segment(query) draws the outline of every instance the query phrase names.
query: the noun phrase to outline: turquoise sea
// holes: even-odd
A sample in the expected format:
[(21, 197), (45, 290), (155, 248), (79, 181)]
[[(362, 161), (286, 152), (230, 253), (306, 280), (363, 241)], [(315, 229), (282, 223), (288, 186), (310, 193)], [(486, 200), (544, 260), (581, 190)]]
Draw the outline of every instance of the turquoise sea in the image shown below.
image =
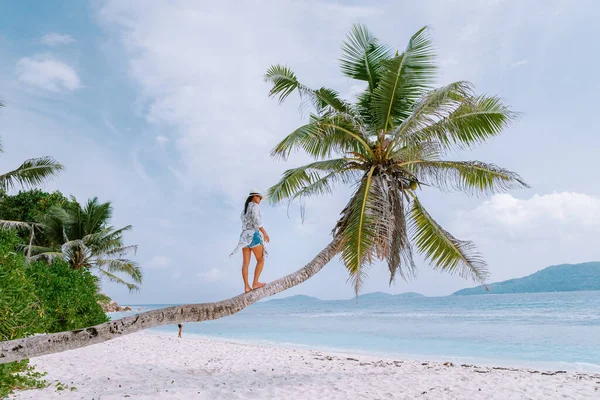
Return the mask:
[[(299, 296), (286, 299), (260, 302), (235, 315), (217, 320), (198, 323), (184, 323), (184, 336), (196, 335), (235, 341), (326, 349), (356, 353), (367, 353), (396, 358), (450, 361), (481, 365), (525, 366), (530, 368), (593, 372), (600, 373), (600, 291), (551, 293), (431, 297), (413, 297), (378, 294), (368, 295), (358, 301), (322, 301)], [(178, 327), (172, 325), (151, 329), (150, 331), (176, 335)], [(144, 311), (170, 305), (133, 305), (134, 309)], [(113, 319), (126, 313), (112, 313)]]

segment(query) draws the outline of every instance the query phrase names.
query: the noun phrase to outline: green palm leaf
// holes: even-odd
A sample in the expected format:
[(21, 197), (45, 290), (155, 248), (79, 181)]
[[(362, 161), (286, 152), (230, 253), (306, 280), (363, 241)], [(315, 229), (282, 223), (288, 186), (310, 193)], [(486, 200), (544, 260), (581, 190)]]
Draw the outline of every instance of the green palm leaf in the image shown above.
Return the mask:
[(30, 262), (40, 261), (42, 260), (48, 263), (52, 263), (54, 259), (64, 259), (64, 255), (62, 252), (50, 251), (44, 251), (42, 252), (34, 255), (30, 257)]
[(372, 106), (376, 120), (377, 129), (386, 132), (399, 124), (404, 119), (409, 116), (413, 105), (424, 95), (432, 83), (436, 68), (433, 62), (433, 49), (426, 26), (412, 36), (405, 52), (387, 61), (383, 62), (380, 83), (373, 92)]
[(455, 190), (462, 191), (469, 194), (482, 194), (489, 195), (514, 189), (529, 188), (529, 185), (516, 173), (499, 167), (493, 164), (488, 164), (478, 161), (411, 161), (400, 165), (414, 173), (419, 181), (436, 187), (443, 190)]
[(289, 67), (278, 65), (273, 65), (267, 71), (264, 77), (265, 81), (273, 85), (269, 93), (269, 97), (278, 97), (280, 104), (291, 94), (295, 91), (297, 91), (301, 99), (309, 101), (315, 108), (319, 114), (339, 113), (349, 117), (352, 119), (357, 117), (352, 108), (349, 104), (340, 98), (339, 93), (331, 89), (323, 87), (319, 89), (314, 90), (300, 83), (294, 73)]
[(0, 229), (15, 230), (28, 230), (32, 229), (33, 224), (28, 222), (19, 221), (1, 220), (0, 221)]
[(427, 260), (433, 264), (434, 268), (451, 273), (457, 273), (464, 278), (469, 277), (478, 282), (484, 284), (489, 274), (487, 270), (487, 264), (476, 251), (473, 242), (459, 240), (443, 229), (425, 210), (415, 195), (412, 204), (409, 227), (413, 242), (420, 253), (424, 255)]
[(100, 203), (97, 197), (93, 197), (88, 200), (81, 211), (81, 227), (82, 231), (77, 236), (81, 236), (101, 230), (105, 227), (107, 223), (112, 217), (113, 210), (110, 202)]
[(334, 154), (344, 154), (350, 152), (357, 152), (365, 154), (373, 154), (366, 141), (361, 137), (361, 133), (355, 129), (355, 125), (344, 118), (338, 117), (322, 117), (312, 116), (309, 124), (299, 127), (289, 135), (272, 150), (271, 156), (286, 160), (294, 149), (301, 149), (311, 156), (316, 159), (322, 159), (330, 156)]
[(377, 227), (374, 216), (370, 210), (373, 206), (372, 180), (373, 176), (374, 168), (371, 168), (365, 176), (356, 193), (350, 202), (344, 219), (343, 228), (339, 233), (342, 237), (342, 246), (341, 255), (344, 265), (348, 270), (353, 281), (356, 294), (358, 295), (366, 278), (366, 269), (364, 268), (372, 262), (374, 247), (376, 241)]
[(0, 175), (0, 189), (6, 191), (13, 188), (18, 184), (22, 186), (29, 187), (37, 186), (41, 184), (46, 180), (57, 175), (57, 174), (65, 168), (51, 157), (41, 157), (43, 158), (38, 158), (26, 160), (23, 164), (16, 169), (7, 173)]
[(412, 246), (408, 237), (406, 222), (407, 216), (405, 212), (405, 200), (403, 192), (400, 187), (392, 183), (388, 193), (389, 200), (392, 216), (392, 220), (388, 229), (390, 230), (390, 246), (388, 254), (381, 258), (386, 258), (390, 275), (390, 284), (394, 281), (397, 274), (404, 280), (408, 280), (416, 276), (417, 267), (414, 262), (413, 255)]
[(137, 290), (139, 290), (139, 286), (136, 285), (128, 282), (124, 280), (118, 276), (104, 269), (100, 268), (98, 270), (100, 274), (100, 276), (102, 276), (106, 278), (110, 281), (119, 284), (125, 285), (130, 291), (131, 292)]
[(323, 178), (322, 173), (333, 174), (340, 173), (347, 166), (347, 162), (344, 158), (334, 159), (314, 162), (303, 166), (285, 171), (280, 181), (268, 190), (268, 198), (271, 203), (278, 203), (285, 199), (290, 199), (295, 197), (297, 193), (306, 187), (311, 185)]
[(340, 60), (342, 72), (348, 77), (354, 79), (368, 82), (368, 90), (372, 92), (379, 82), (379, 69), (382, 61), (391, 58), (391, 52), (389, 47), (380, 43), (364, 25), (354, 25), (342, 45), (342, 56)]
[(458, 108), (446, 117), (411, 134), (408, 140), (412, 143), (429, 140), (436, 140), (446, 148), (450, 149), (454, 148), (465, 149), (484, 142), (492, 137), (499, 135), (510, 123), (520, 115), (503, 104), (499, 98), (492, 96), (478, 96), (462, 102)]
[[(413, 146), (420, 147), (422, 142), (420, 137), (414, 135), (414, 132), (418, 132), (422, 129), (435, 124), (439, 121), (447, 117), (453, 112), (463, 103), (470, 100), (472, 96), (472, 89), (470, 83), (463, 81), (459, 81), (431, 91), (426, 94), (413, 108), (411, 113), (395, 130), (392, 134), (392, 141), (388, 149), (388, 154), (392, 153), (397, 150), (397, 146)], [(414, 136), (417, 140), (411, 140)]]
[(138, 246), (136, 245), (128, 245), (130, 246), (115, 247), (105, 251), (105, 255), (113, 257), (122, 257), (133, 252), (135, 255), (137, 252)]

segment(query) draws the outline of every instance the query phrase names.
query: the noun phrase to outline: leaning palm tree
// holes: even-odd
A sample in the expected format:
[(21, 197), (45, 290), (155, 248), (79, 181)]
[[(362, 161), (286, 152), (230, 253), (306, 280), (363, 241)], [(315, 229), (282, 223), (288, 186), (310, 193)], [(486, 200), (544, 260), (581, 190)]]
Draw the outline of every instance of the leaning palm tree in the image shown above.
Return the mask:
[(341, 98), (337, 91), (324, 87), (314, 90), (302, 84), (288, 67), (274, 64), (268, 71), (265, 79), (273, 85), (270, 94), (283, 102), (292, 92), (298, 92), (304, 104), (311, 102), (315, 110), (307, 124), (296, 129), (275, 147), (271, 155), (285, 160), (294, 150), (301, 150), (314, 159), (312, 163), (286, 171), (280, 181), (268, 190), (271, 202), (301, 200), (308, 196), (331, 193), (336, 183), (354, 184), (355, 190), (333, 230), (333, 236), (339, 239), (342, 260), (352, 279), (357, 294), (363, 284), (367, 269), (375, 260), (386, 260), (392, 282), (397, 275), (407, 279), (415, 275), (416, 267), (412, 254), (416, 250), (437, 269), (470, 277), (483, 284), (488, 276), (486, 264), (471, 242), (459, 240), (441, 227), (427, 211), (418, 195), (420, 190), (429, 187), (445, 190), (456, 190), (472, 194), (486, 194), (528, 186), (516, 173), (479, 161), (450, 161), (443, 158), (448, 152), (470, 148), (498, 134), (517, 116), (495, 96), (474, 95), (471, 84), (463, 81), (451, 83), (440, 88), (433, 88), (435, 73), (434, 54), (426, 27), (413, 34), (404, 53), (392, 53), (388, 47), (377, 40), (366, 27), (356, 25), (343, 45), (341, 68), (346, 77), (363, 82), (365, 87), (353, 103)]
[(286, 171), (280, 181), (269, 190), (271, 201), (300, 200), (312, 194), (330, 193), (336, 183), (356, 184), (356, 189), (334, 228), (332, 241), (306, 266), (259, 289), (216, 303), (190, 304), (150, 311), (81, 330), (39, 336), (0, 343), (0, 363), (91, 345), (155, 326), (191, 321), (195, 322), (220, 318), (233, 314), (261, 299), (298, 285), (316, 274), (339, 253), (358, 291), (364, 281), (367, 267), (377, 259), (387, 259), (391, 280), (397, 275), (407, 278), (414, 274), (413, 250), (422, 253), (436, 268), (484, 282), (487, 275), (486, 264), (475, 251), (471, 242), (460, 241), (442, 228), (427, 212), (418, 196), (419, 190), (427, 187), (483, 194), (527, 186), (518, 175), (490, 164), (474, 161), (446, 161), (442, 157), (452, 150), (467, 149), (499, 134), (517, 116), (496, 97), (474, 95), (468, 82), (458, 82), (436, 89), (432, 88), (435, 69), (431, 45), (426, 28), (416, 32), (403, 53), (392, 53), (387, 46), (379, 43), (365, 27), (355, 26), (343, 46), (342, 71), (347, 77), (364, 82), (366, 88), (352, 104), (331, 89), (323, 88), (313, 90), (300, 83), (289, 68), (277, 65), (268, 70), (266, 80), (273, 85), (270, 94), (284, 101), (293, 91), (300, 94), (304, 105), (313, 103), (315, 110), (308, 123), (293, 132), (272, 150), (274, 156), (286, 159), (293, 150), (302, 149), (315, 159), (313, 163)]
[(125, 285), (131, 290), (139, 289), (136, 284), (128, 282), (122, 278), (118, 274), (126, 275), (136, 283), (142, 283), (142, 274), (140, 269), (134, 261), (125, 258), (128, 254), (137, 250), (137, 245), (126, 246), (123, 242), (123, 233), (132, 229), (131, 225), (116, 230), (109, 222), (112, 217), (112, 207), (110, 202), (100, 203), (96, 197), (88, 200), (83, 208), (74, 198), (62, 207), (53, 207), (48, 214), (43, 216), (39, 223), (46, 234), (50, 243), (55, 245), (51, 248), (28, 245), (28, 250), (33, 261), (41, 259), (49, 261), (55, 258), (62, 258), (69, 262), (73, 269), (90, 269), (110, 281)]
[[(39, 186), (62, 171), (64, 167), (51, 157), (42, 157), (25, 160), (19, 167), (6, 173), (0, 175), (0, 193), (4, 193), (18, 186), (27, 188)], [(34, 224), (21, 221), (9, 221), (0, 219), (0, 228), (11, 229), (26, 229), (31, 231), (31, 236), (33, 239), (34, 228)], [(0, 153), (5, 152), (0, 141)], [(0, 108), (5, 106), (0, 100)]]

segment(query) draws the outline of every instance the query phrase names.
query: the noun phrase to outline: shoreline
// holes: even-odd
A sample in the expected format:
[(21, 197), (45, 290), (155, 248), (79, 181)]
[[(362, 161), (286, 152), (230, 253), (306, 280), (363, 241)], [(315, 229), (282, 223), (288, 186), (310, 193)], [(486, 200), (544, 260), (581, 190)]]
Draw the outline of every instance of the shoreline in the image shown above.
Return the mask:
[[(569, 398), (580, 399), (600, 397), (600, 374), (575, 373), (559, 371), (532, 370), (517, 368), (400, 359), (345, 352), (308, 349), (295, 349), (200, 338), (190, 335), (180, 338), (155, 332), (140, 332), (96, 345), (32, 359), (31, 363), (39, 371), (47, 371), (48, 388), (19, 392), (9, 399), (108, 399), (128, 397), (139, 399), (169, 398), (230, 399), (344, 399), (348, 398), (373, 399), (450, 398), (454, 399), (527, 398)], [(62, 384), (64, 390), (57, 390), (56, 383)]]
[[(535, 370), (547, 372), (560, 371), (577, 374), (600, 375), (600, 364), (593, 364), (582, 362), (544, 361), (532, 361), (490, 358), (486, 359), (478, 357), (465, 357), (437, 355), (414, 354), (408, 353), (389, 353), (349, 348), (342, 348), (296, 343), (226, 337), (195, 333), (187, 333), (184, 330), (182, 339), (201, 340), (243, 345), (285, 349), (290, 350), (327, 352), (341, 355), (369, 357), (371, 358), (400, 359), (411, 362), (423, 362), (440, 363), (451, 362), (455, 364), (477, 364), (481, 367), (498, 367), (510, 369), (529, 370)], [(142, 332), (147, 335), (168, 336), (176, 336), (176, 331), (172, 334), (165, 331), (150, 329)]]

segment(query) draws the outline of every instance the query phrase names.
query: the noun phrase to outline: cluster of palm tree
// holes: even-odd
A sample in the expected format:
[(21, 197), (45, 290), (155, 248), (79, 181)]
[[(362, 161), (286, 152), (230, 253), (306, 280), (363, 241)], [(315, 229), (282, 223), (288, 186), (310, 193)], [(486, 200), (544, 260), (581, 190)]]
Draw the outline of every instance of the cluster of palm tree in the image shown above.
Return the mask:
[[(123, 233), (131, 229), (130, 225), (116, 230), (110, 223), (112, 208), (110, 202), (100, 203), (96, 197), (91, 199), (82, 207), (73, 196), (66, 205), (52, 207), (47, 214), (35, 222), (12, 221), (0, 220), (0, 228), (13, 229), (27, 229), (30, 233), (29, 244), (21, 246), (29, 261), (44, 260), (49, 262), (58, 257), (64, 259), (75, 269), (90, 269), (108, 280), (125, 285), (131, 290), (137, 289), (142, 280), (141, 270), (134, 261), (124, 258), (130, 253), (136, 251), (137, 246), (124, 246)], [(38, 186), (59, 174), (65, 168), (52, 157), (30, 158), (16, 169), (0, 175), (0, 191), (6, 192), (17, 187), (29, 188)], [(42, 247), (35, 242), (35, 230), (44, 230), (46, 241)], [(134, 283), (127, 282), (117, 274), (128, 275)], [(4, 150), (0, 142), (0, 154)], [(0, 109), (4, 105), (0, 101)]]

